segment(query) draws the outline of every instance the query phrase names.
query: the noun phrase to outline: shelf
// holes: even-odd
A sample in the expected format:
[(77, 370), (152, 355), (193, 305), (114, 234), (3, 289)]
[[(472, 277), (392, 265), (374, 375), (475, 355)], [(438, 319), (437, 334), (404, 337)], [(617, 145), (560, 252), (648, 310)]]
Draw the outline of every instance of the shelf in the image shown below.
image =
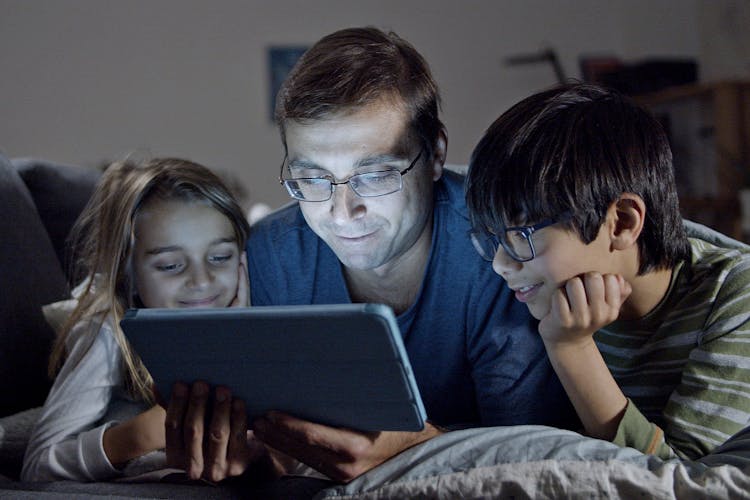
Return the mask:
[[(660, 115), (673, 113), (678, 118), (671, 120), (674, 128), (681, 127), (683, 134), (669, 134), (675, 156), (675, 169), (683, 215), (739, 239), (750, 240), (750, 235), (743, 234), (740, 223), (741, 216), (738, 193), (742, 187), (750, 187), (750, 82), (740, 79), (673, 87), (647, 95), (635, 96), (635, 100)], [(701, 151), (698, 141), (710, 133), (712, 151)], [(679, 114), (686, 106), (694, 106), (696, 111)], [(703, 189), (707, 192), (694, 192)]]

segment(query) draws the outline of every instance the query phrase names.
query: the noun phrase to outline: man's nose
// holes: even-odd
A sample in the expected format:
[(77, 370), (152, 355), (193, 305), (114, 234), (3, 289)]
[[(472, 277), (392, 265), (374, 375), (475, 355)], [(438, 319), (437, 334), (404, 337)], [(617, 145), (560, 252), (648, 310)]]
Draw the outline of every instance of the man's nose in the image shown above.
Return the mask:
[(365, 212), (365, 207), (362, 198), (354, 192), (349, 183), (336, 185), (333, 187), (333, 191), (331, 199), (331, 213), (333, 217), (337, 222), (341, 222), (361, 217)]

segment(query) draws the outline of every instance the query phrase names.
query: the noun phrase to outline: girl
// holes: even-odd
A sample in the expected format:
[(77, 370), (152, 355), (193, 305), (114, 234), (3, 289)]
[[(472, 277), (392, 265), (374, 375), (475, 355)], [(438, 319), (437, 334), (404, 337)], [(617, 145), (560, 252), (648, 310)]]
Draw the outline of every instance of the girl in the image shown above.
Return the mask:
[(150, 376), (126, 340), (118, 324), (124, 313), (130, 307), (220, 307), (249, 305), (246, 261), (244, 246), (249, 227), (242, 211), (220, 179), (204, 167), (182, 159), (153, 159), (142, 164), (116, 163), (106, 170), (96, 190), (73, 230), (73, 247), (80, 250), (77, 277), (87, 278), (79, 287), (78, 303), (56, 342), (49, 364), (50, 375), (58, 373), (27, 447), (22, 474), (25, 481), (74, 480), (99, 480), (121, 475), (131, 475), (164, 466), (164, 409), (153, 401)]

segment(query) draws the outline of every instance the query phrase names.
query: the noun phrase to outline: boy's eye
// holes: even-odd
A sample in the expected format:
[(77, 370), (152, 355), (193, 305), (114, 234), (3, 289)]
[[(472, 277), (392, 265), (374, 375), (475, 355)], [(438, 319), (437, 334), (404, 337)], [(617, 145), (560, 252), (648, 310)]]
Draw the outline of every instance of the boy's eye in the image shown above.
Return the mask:
[(525, 234), (521, 231), (507, 231), (506, 234), (509, 241), (513, 243), (525, 243), (528, 239)]

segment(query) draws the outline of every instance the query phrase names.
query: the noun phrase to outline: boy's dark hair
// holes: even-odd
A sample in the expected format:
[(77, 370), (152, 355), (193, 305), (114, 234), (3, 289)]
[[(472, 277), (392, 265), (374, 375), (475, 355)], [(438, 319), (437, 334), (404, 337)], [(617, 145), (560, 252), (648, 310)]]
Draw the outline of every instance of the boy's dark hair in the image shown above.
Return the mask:
[(339, 30), (322, 38), (304, 54), (294, 67), (280, 89), (276, 99), (275, 118), (281, 132), (282, 142), (286, 147), (285, 126), (287, 120), (305, 121), (323, 119), (337, 113), (352, 111), (384, 98), (393, 100), (394, 105), (403, 105), (409, 114), (411, 131), (432, 158), (436, 142), (443, 127), (438, 115), (440, 99), (438, 89), (426, 61), (413, 46), (393, 32), (386, 33), (372, 26)]
[(608, 89), (586, 84), (568, 84), (535, 94), (514, 105), (491, 125), (472, 153), (466, 184), (467, 202), (474, 226), (494, 230), (511, 225), (532, 223), (559, 216), (569, 210), (572, 214), (571, 220), (561, 223), (576, 232), (584, 243), (589, 244), (597, 235), (610, 205), (623, 193), (632, 193), (642, 197), (646, 206), (646, 218), (638, 243), (640, 260), (639, 274), (671, 267), (689, 255), (689, 245), (680, 214), (672, 163), (672, 156), (666, 135), (658, 121), (649, 113), (628, 98)]

